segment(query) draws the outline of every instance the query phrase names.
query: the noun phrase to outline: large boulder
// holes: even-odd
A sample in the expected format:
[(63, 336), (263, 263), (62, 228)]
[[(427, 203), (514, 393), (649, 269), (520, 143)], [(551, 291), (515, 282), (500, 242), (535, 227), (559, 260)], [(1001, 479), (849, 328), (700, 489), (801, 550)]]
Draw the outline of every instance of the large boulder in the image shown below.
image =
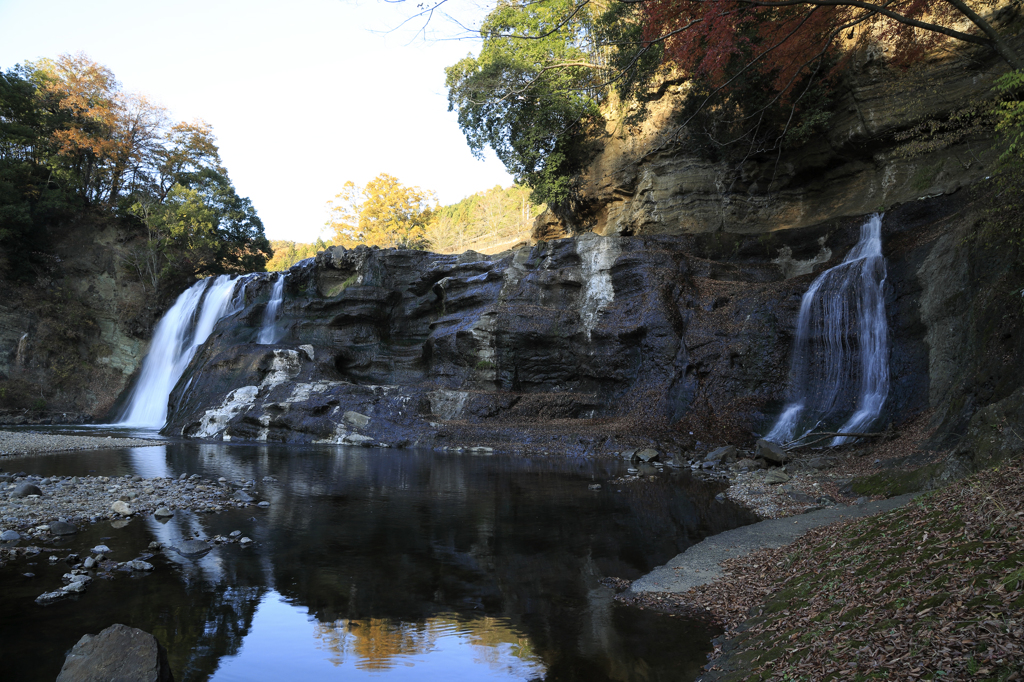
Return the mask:
[(173, 676), (169, 666), (166, 652), (154, 636), (139, 629), (116, 623), (96, 635), (84, 635), (68, 654), (56, 682), (173, 682)]
[(16, 498), (24, 498), (33, 495), (42, 495), (42, 491), (34, 484), (27, 482), (21, 482), (14, 490), (11, 494), (11, 497)]
[(770, 462), (778, 464), (783, 464), (787, 462), (790, 455), (777, 444), (763, 439), (758, 439), (756, 447), (756, 455)]
[(718, 448), (712, 451), (706, 456), (705, 461), (714, 463), (729, 462), (735, 461), (737, 453), (737, 448), (732, 445), (726, 445)]

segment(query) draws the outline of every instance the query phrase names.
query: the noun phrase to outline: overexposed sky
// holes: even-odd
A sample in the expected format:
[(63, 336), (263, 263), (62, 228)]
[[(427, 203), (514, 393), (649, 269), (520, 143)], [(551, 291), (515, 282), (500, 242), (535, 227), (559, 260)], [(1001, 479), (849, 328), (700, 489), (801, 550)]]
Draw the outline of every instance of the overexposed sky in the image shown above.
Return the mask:
[[(453, 112), (448, 113), (443, 69), (479, 48), (475, 41), (440, 39), (456, 35), (458, 27), (438, 16), (430, 25), (426, 41), (411, 24), (388, 33), (415, 11), (415, 0), (392, 4), (377, 0), (181, 0), (166, 3), (143, 0), (0, 0), (0, 70), (21, 62), (81, 51), (112, 70), (126, 90), (142, 93), (166, 107), (175, 120), (205, 119), (213, 125), (224, 161), (239, 194), (251, 198), (271, 238), (312, 242), (324, 227), (327, 203), (348, 179), (362, 185), (383, 171), (405, 183), (436, 191), (442, 204), (450, 204), (478, 191), (513, 181), (490, 151), (485, 162), (472, 158)], [(459, 20), (470, 24), (484, 12), (462, 0)]]

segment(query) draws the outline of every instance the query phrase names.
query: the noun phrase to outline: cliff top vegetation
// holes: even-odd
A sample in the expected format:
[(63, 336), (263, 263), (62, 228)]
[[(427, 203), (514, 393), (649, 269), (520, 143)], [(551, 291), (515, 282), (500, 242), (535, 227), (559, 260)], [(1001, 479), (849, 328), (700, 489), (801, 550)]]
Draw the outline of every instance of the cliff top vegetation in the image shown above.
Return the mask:
[[(642, 123), (652, 102), (674, 86), (685, 93), (683, 105), (676, 115), (674, 142), (707, 158), (736, 161), (797, 147), (827, 128), (845, 67), (854, 53), (880, 52), (896, 68), (907, 68), (941, 45), (966, 45), (999, 59), (1010, 69), (1022, 69), (1024, 63), (1011, 37), (1017, 26), (1012, 9), (1000, 12), (997, 0), (901, 0), (894, 2), (855, 0), (548, 0), (526, 2), (499, 2), (480, 28), (481, 50), (447, 69), (450, 109), (456, 111), (470, 147), (479, 153), (489, 145), (519, 181), (535, 190), (534, 198), (570, 211), (577, 199), (577, 178), (592, 156), (594, 134), (603, 130), (604, 117), (613, 110), (628, 126)], [(1012, 99), (1019, 88), (1002, 96)]]
[(221, 160), (212, 127), (205, 121), (173, 122), (168, 111), (145, 95), (125, 91), (110, 70), (82, 53), (20, 64), (0, 74), (0, 277), (31, 279), (48, 249), (47, 234), (57, 224), (113, 221), (137, 235), (122, 264), (153, 290), (164, 283), (177, 288), (190, 279), (222, 273), (261, 271), (271, 254), (262, 223), (250, 201), (238, 195)]

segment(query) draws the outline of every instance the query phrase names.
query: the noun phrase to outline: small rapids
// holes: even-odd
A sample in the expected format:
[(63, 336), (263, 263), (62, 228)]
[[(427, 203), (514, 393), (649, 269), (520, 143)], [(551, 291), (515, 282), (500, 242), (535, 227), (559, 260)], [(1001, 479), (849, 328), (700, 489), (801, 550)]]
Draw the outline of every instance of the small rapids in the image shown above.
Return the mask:
[[(789, 379), (789, 400), (766, 439), (780, 444), (802, 438), (818, 427), (836, 428), (841, 433), (863, 432), (880, 416), (889, 389), (888, 332), (884, 298), (884, 286), (887, 274), (881, 243), (881, 215), (875, 214), (862, 225), (860, 239), (842, 263), (825, 271), (816, 278), (802, 299)], [(832, 440), (832, 445), (839, 445), (851, 439), (839, 436)]]

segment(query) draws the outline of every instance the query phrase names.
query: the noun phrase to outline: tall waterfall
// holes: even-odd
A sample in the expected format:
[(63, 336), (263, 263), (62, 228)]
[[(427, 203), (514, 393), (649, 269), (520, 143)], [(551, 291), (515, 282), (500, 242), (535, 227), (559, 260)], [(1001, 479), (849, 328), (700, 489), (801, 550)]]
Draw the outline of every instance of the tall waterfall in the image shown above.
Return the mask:
[[(832, 428), (845, 418), (838, 431), (844, 433), (858, 432), (869, 427), (880, 414), (889, 389), (887, 326), (883, 288), (887, 273), (881, 246), (881, 215), (875, 214), (862, 225), (859, 241), (842, 263), (824, 272), (816, 278), (802, 299), (790, 374), (790, 399), (766, 440), (783, 443), (803, 436), (820, 426)], [(839, 445), (850, 439), (837, 436), (831, 445)]]
[(265, 309), (261, 323), (261, 328), (258, 336), (257, 343), (262, 344), (273, 344), (278, 340), (277, 336), (276, 323), (277, 315), (283, 299), (283, 293), (285, 281), (287, 274), (282, 272), (275, 282), (270, 299)]
[(143, 362), (139, 377), (118, 423), (127, 426), (161, 428), (167, 420), (169, 394), (200, 346), (207, 340), (217, 322), (232, 309), (233, 296), (237, 281), (226, 275), (199, 281), (182, 293), (156, 326), (150, 349)]

